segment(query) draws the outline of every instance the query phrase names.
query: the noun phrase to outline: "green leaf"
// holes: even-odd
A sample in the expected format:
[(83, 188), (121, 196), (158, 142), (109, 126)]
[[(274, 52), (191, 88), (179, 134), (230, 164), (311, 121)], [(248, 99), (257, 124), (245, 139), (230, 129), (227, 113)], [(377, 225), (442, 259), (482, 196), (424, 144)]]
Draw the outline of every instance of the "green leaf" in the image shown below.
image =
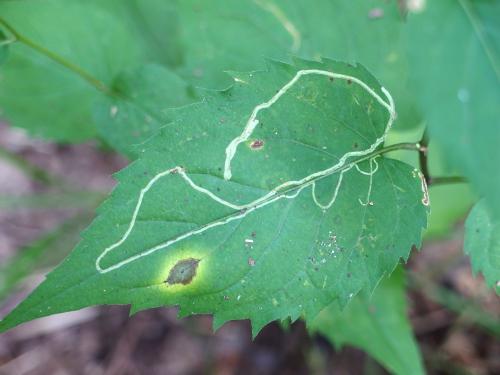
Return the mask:
[[(399, 12), (395, 4), (380, 4), (376, 1), (368, 1), (354, 5), (350, 1), (342, 0), (331, 1), (321, 0), (311, 8), (306, 1), (282, 2), (243, 0), (238, 2), (223, 0), (207, 3), (189, 0), (178, 3), (157, 1), (139, 2), (110, 1), (100, 4), (117, 14), (140, 36), (143, 53), (155, 61), (167, 64), (188, 82), (198, 86), (217, 88), (225, 88), (230, 82), (225, 70), (247, 71), (262, 66), (262, 55), (286, 60), (292, 54), (308, 58), (317, 58), (322, 55), (347, 60), (364, 62), (381, 77), (393, 94), (398, 104), (399, 125), (412, 126), (419, 122), (420, 118), (413, 105), (413, 100), (406, 88), (406, 63), (399, 37), (401, 25)], [(102, 114), (96, 119), (100, 135), (119, 151), (130, 157), (134, 156), (130, 146), (145, 141), (166, 121), (151, 121), (144, 126), (144, 116), (140, 113), (131, 117), (138, 117), (138, 122), (109, 121), (108, 116)], [(166, 73), (158, 76), (159, 85), (165, 84), (165, 89), (159, 89), (157, 93), (163, 95), (162, 107), (187, 104), (192, 101), (188, 96), (183, 102), (185, 84), (174, 78), (173, 90), (167, 91), (167, 85), (171, 78), (162, 79)], [(129, 75), (127, 87), (141, 89), (147, 85)], [(378, 18), (369, 17), (374, 9), (383, 14)], [(330, 32), (332, 21), (338, 29), (335, 33)], [(354, 35), (349, 31), (354, 28), (358, 31)], [(103, 107), (109, 113), (109, 108), (106, 103)], [(139, 104), (147, 99), (138, 98)], [(175, 93), (178, 85), (180, 93)]]
[[(58, 141), (78, 142), (93, 137), (96, 131), (91, 119), (91, 102), (102, 94), (80, 76), (36, 50), (19, 41), (12, 45), (9, 59), (1, 68), (2, 80), (0, 84), (0, 105), (3, 110), (3, 116), (13, 125), (27, 129), (33, 135)], [(118, 72), (139, 60), (132, 35), (115, 19), (113, 14), (94, 6), (91, 2), (75, 0), (62, 1), (54, 0), (41, 0), (34, 2), (1, 2), (0, 9), (3, 18), (22, 35), (28, 38), (40, 46), (60, 56), (105, 83)]]
[(0, 332), (37, 317), (97, 304), (132, 304), (132, 312), (161, 305), (180, 305), (180, 314), (213, 313), (215, 328), (232, 319), (251, 319), (254, 335), (268, 322), (277, 319), (305, 317), (312, 318), (337, 298), (343, 306), (360, 290), (372, 291), (384, 275), (392, 272), (402, 257), (406, 260), (413, 245), (420, 246), (422, 229), (426, 224), (428, 209), (420, 175), (410, 166), (378, 155), (395, 115), (391, 97), (364, 68), (326, 60), (322, 63), (297, 60), (294, 65), (270, 62), (266, 72), (232, 73), (234, 85), (223, 91), (213, 91), (201, 102), (171, 112), (174, 120), (140, 148), (140, 157), (117, 176), (120, 183), (74, 251), (34, 292), (0, 323)]
[(262, 56), (286, 61), (291, 54), (309, 59), (317, 59), (321, 56), (352, 62), (361, 62), (380, 79), (391, 92), (398, 104), (399, 126), (412, 126), (420, 123), (420, 117), (415, 107), (413, 96), (407, 87), (407, 65), (405, 47), (400, 38), (402, 23), (396, 2), (337, 0), (316, 0), (312, 5), (310, 0), (242, 0), (238, 1), (222, 0), (207, 2), (196, 0), (180, 1), (178, 7), (181, 43), (184, 47), (182, 59), (184, 64), (178, 69), (187, 80), (203, 87), (227, 88), (228, 78), (221, 73), (226, 70), (248, 71), (262, 65)]
[(140, 68), (129, 71), (119, 75), (114, 81), (112, 86), (117, 95), (112, 97), (103, 97), (94, 105), (93, 117), (101, 137), (121, 153), (132, 158), (136, 156), (133, 146), (150, 138), (162, 126), (171, 121), (166, 110), (170, 108), (177, 107), (193, 102), (196, 96), (194, 89), (182, 79), (164, 67), (157, 65), (147, 65)]
[(500, 155), (498, 144), (500, 137), (499, 115), (500, 89), (500, 66), (499, 61), (500, 41), (499, 35), (500, 2), (483, 0), (473, 1), (465, 0), (426, 1), (426, 6), (420, 13), (412, 15), (409, 20), (408, 41), (409, 53), (411, 57), (413, 83), (430, 130), (431, 136), (443, 146), (445, 155), (450, 163), (469, 177), (478, 192), (484, 196), (491, 206), (492, 214), (500, 219), (500, 175), (497, 170), (500, 163)]
[(7, 60), (8, 50), (8, 45), (10, 44), (10, 40), (8, 38), (5, 33), (3, 33), (1, 29), (0, 32), (0, 64), (2, 64)]
[(345, 345), (351, 345), (361, 348), (379, 361), (390, 371), (394, 373), (404, 375), (425, 373), (423, 367), (419, 350), (412, 332), (412, 328), (407, 317), (407, 310), (404, 274), (401, 269), (389, 278), (385, 278), (371, 296), (365, 292), (355, 297), (351, 303), (343, 310), (335, 302), (325, 309), (308, 326), (314, 331), (322, 333), (339, 348)]
[(494, 219), (486, 200), (481, 200), (472, 210), (466, 222), (465, 229), (465, 236), (464, 251), (470, 256), (473, 270), (476, 274), (480, 272), (484, 275), (487, 285), (495, 288), (500, 295), (500, 221)]
[(145, 57), (145, 61), (163, 64), (171, 68), (180, 66), (183, 62), (183, 47), (180, 41), (180, 29), (178, 13), (176, 7), (176, 1), (168, 0), (150, 0), (146, 1), (140, 0), (109, 0), (105, 1), (97, 0), (95, 3), (116, 15), (132, 32), (137, 39), (141, 49), (141, 54)]

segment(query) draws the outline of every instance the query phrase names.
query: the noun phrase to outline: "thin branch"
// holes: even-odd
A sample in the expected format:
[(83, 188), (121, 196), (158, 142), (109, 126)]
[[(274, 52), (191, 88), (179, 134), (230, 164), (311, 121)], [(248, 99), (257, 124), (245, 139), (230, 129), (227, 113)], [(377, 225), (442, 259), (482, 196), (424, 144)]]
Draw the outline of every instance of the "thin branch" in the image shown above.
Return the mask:
[(85, 80), (97, 89), (107, 95), (111, 95), (113, 94), (112, 90), (101, 81), (93, 76), (89, 73), (78, 66), (68, 61), (62, 57), (44, 47), (37, 44), (33, 41), (22, 35), (4, 19), (0, 17), (0, 25), (3, 25), (12, 35), (15, 39), (17, 41), (24, 44), (29, 47), (44, 55), (50, 59), (75, 73)]

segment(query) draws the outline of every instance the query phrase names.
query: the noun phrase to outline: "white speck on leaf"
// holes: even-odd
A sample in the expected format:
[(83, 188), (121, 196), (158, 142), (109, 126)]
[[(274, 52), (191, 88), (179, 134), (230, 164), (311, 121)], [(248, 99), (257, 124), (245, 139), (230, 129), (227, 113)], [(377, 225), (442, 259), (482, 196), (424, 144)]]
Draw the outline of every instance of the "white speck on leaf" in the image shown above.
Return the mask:
[(464, 88), (460, 88), (457, 93), (457, 97), (460, 102), (464, 103), (468, 103), (470, 99), (470, 94), (468, 90)]

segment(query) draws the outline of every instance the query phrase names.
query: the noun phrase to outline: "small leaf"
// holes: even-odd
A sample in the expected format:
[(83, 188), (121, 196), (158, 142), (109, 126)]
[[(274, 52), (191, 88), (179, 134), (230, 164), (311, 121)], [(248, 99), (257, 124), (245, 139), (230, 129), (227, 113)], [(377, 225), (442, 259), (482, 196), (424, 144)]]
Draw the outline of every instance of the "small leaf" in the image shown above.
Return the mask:
[(419, 173), (404, 163), (376, 156), (395, 117), (395, 111), (391, 97), (364, 68), (326, 60), (322, 63), (296, 60), (294, 66), (270, 61), (267, 72), (233, 73), (234, 85), (225, 90), (209, 92), (203, 101), (171, 112), (173, 121), (141, 147), (138, 159), (118, 175), (120, 184), (99, 211), (100, 215), (83, 235), (83, 240), (72, 253), (34, 292), (0, 323), (0, 332), (37, 317), (97, 304), (132, 304), (132, 312), (161, 305), (180, 305), (180, 314), (213, 313), (215, 328), (232, 319), (251, 319), (254, 335), (271, 320), (315, 316), (336, 298), (343, 306), (360, 290), (372, 291), (384, 275), (391, 273), (401, 259), (407, 259), (413, 245), (419, 247), (428, 212), (426, 190)]
[(404, 273), (400, 270), (392, 274), (390, 278), (384, 278), (371, 297), (366, 293), (359, 293), (343, 311), (335, 301), (320, 313), (318, 317), (307, 324), (312, 330), (322, 333), (334, 343), (339, 348), (345, 345), (352, 345), (362, 349), (382, 363), (392, 373), (403, 375), (416, 374), (424, 374), (420, 352), (412, 332), (412, 328), (407, 316), (407, 310)]
[(468, 176), (477, 192), (484, 196), (491, 206), (492, 214), (500, 220), (500, 175), (498, 171), (500, 163), (500, 155), (498, 144), (500, 137), (499, 114), (500, 92), (499, 88), (500, 78), (500, 22), (500, 1), (440, 0), (426, 2), (422, 12), (409, 16), (408, 43), (413, 85), (428, 124), (432, 138), (443, 146), (447, 160), (457, 169)]
[(471, 259), (473, 269), (476, 274), (480, 272), (484, 275), (487, 285), (494, 288), (500, 295), (500, 221), (493, 218), (486, 200), (481, 200), (472, 210), (466, 222), (466, 227), (464, 249)]

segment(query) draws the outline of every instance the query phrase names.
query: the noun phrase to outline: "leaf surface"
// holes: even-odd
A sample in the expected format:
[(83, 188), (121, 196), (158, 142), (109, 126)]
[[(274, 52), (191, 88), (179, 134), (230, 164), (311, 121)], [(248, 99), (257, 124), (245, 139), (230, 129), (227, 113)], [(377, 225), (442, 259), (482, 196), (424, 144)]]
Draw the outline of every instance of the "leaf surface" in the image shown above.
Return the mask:
[(8, 53), (8, 44), (10, 44), (10, 40), (8, 39), (7, 35), (0, 30), (0, 64), (4, 63), (6, 61)]
[(196, 97), (195, 90), (181, 78), (163, 66), (150, 64), (121, 74), (113, 81), (112, 87), (117, 96), (102, 96), (94, 103), (93, 114), (93, 119), (97, 127), (100, 136), (121, 153), (132, 158), (136, 157), (134, 145), (141, 143), (155, 134), (159, 128), (171, 121), (167, 109), (184, 105), (194, 101)]
[(407, 316), (407, 309), (404, 274), (402, 268), (392, 274), (390, 278), (385, 278), (371, 296), (364, 292), (356, 296), (343, 311), (335, 301), (323, 311), (308, 326), (314, 331), (322, 333), (338, 347), (346, 345), (351, 345), (361, 348), (375, 358), (393, 373), (402, 375), (417, 374), (424, 374), (421, 356), (413, 335), (412, 328)]
[[(177, 2), (141, 1), (109, 1), (102, 5), (116, 13), (140, 36), (143, 53), (156, 61), (167, 65), (187, 82), (182, 84), (177, 77), (173, 85), (169, 83), (170, 78), (165, 79), (165, 74), (158, 74), (158, 94), (163, 95), (162, 109), (169, 105), (181, 105), (191, 103), (190, 97), (182, 101), (187, 83), (197, 86), (216, 88), (226, 88), (231, 82), (224, 70), (246, 71), (262, 67), (263, 56), (287, 61), (291, 55), (314, 59), (324, 55), (348, 61), (362, 61), (384, 81), (398, 103), (398, 126), (413, 126), (421, 120), (415, 108), (411, 94), (406, 87), (407, 65), (403, 47), (400, 42), (401, 17), (395, 4), (382, 4), (374, 0), (354, 4), (346, 0), (319, 0), (313, 8), (306, 0), (293, 1), (245, 0), (238, 1), (218, 0), (208, 3), (195, 0)], [(129, 121), (123, 122), (119, 119), (110, 121), (104, 116), (94, 117), (100, 135), (121, 152), (132, 158), (133, 150), (130, 146), (146, 140), (166, 122), (152, 120), (145, 126), (141, 112), (137, 114), (137, 125)], [(127, 86), (140, 92), (144, 84), (130, 76), (117, 80), (128, 80)], [(140, 108), (147, 98), (139, 97), (128, 101)], [(336, 32), (330, 32), (334, 24)]]
[(500, 136), (500, 42), (499, 34), (500, 30), (500, 1), (441, 0), (443, 1), (426, 1), (426, 7), (419, 13), (409, 17), (408, 43), (413, 85), (428, 124), (432, 138), (443, 146), (447, 160), (457, 169), (468, 176), (478, 192), (485, 197), (491, 206), (492, 214), (500, 219), (500, 176), (498, 172), (500, 163), (500, 153), (498, 147)]
[[(96, 131), (91, 119), (91, 102), (102, 94), (81, 77), (39, 52), (19, 42), (11, 44), (9, 60), (1, 67), (2, 78), (0, 85), (0, 105), (3, 110), (2, 114), (12, 125), (24, 128), (35, 136), (61, 141), (78, 142), (95, 136)], [(42, 0), (34, 2), (1, 2), (0, 9), (3, 18), (22, 34), (44, 48), (58, 55), (83, 69), (106, 84), (118, 71), (140, 60), (134, 43), (130, 42), (134, 39), (112, 14), (88, 2), (73, 0), (64, 1), (52, 0)]]
[(360, 290), (372, 291), (384, 275), (391, 273), (401, 259), (407, 259), (412, 245), (419, 246), (428, 211), (427, 196), (419, 173), (404, 163), (376, 156), (395, 117), (394, 107), (390, 96), (364, 67), (326, 60), (322, 63), (297, 60), (294, 65), (270, 62), (267, 71), (232, 74), (235, 84), (226, 90), (212, 92), (201, 102), (174, 111), (171, 115), (174, 120), (140, 148), (139, 158), (117, 176), (120, 183), (74, 251), (34, 292), (0, 323), (1, 331), (37, 317), (97, 304), (132, 304), (132, 312), (161, 305), (180, 305), (180, 314), (213, 313), (215, 328), (232, 319), (251, 319), (254, 335), (271, 320), (315, 316), (336, 298), (343, 306)]
[(465, 237), (464, 250), (470, 256), (473, 270), (476, 274), (480, 272), (484, 275), (487, 285), (494, 288), (500, 295), (500, 222), (493, 218), (486, 200), (481, 200), (473, 208), (466, 222), (465, 229)]
[(262, 65), (262, 58), (267, 57), (287, 61), (291, 55), (309, 59), (317, 59), (321, 56), (351, 62), (361, 62), (383, 82), (390, 91), (398, 104), (398, 126), (414, 126), (420, 122), (420, 116), (415, 106), (414, 99), (407, 87), (407, 64), (405, 48), (400, 39), (403, 24), (397, 4), (375, 0), (360, 1), (344, 0), (316, 0), (313, 5), (310, 0), (243, 0), (239, 1), (219, 0), (208, 2), (196, 0), (178, 2), (178, 22), (183, 64), (177, 70), (190, 82), (203, 87), (225, 88), (229, 82), (222, 72), (227, 70), (248, 71)]

